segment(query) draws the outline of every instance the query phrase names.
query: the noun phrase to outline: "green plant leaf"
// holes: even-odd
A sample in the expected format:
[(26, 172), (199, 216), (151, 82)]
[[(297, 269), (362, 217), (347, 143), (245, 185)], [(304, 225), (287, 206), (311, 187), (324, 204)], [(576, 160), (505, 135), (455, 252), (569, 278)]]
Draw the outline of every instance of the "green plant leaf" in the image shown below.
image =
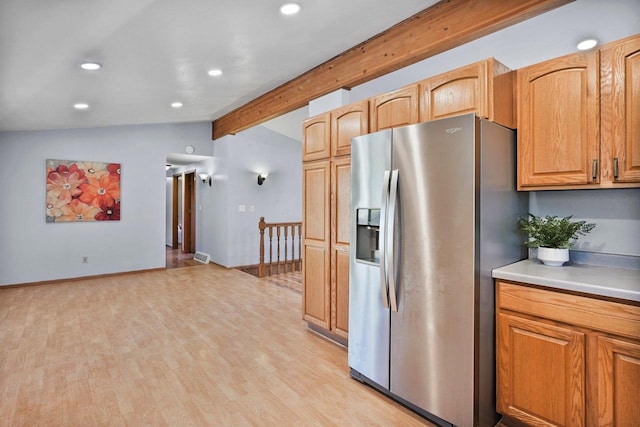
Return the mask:
[(530, 248), (547, 247), (560, 249), (571, 248), (577, 238), (581, 235), (585, 235), (591, 231), (597, 224), (584, 221), (571, 221), (572, 215), (562, 218), (548, 215), (544, 217), (539, 217), (533, 214), (529, 213), (527, 218), (520, 217), (517, 221), (519, 226), (530, 238), (523, 243)]

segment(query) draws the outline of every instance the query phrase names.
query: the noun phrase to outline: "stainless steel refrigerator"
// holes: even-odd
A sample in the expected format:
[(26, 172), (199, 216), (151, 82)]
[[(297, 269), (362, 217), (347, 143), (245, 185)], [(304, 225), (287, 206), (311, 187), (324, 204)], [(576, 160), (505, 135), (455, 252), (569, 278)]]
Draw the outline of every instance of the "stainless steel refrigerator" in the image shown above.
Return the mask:
[(490, 269), (526, 258), (526, 252), (516, 224), (517, 215), (526, 215), (528, 197), (515, 191), (515, 135), (513, 131), (469, 114), (379, 132), (352, 139), (351, 164), (352, 216), (351, 220), (349, 336), (348, 359), (352, 377), (369, 384), (438, 424), (462, 426), (492, 426), (496, 424), (495, 397), (494, 287)]

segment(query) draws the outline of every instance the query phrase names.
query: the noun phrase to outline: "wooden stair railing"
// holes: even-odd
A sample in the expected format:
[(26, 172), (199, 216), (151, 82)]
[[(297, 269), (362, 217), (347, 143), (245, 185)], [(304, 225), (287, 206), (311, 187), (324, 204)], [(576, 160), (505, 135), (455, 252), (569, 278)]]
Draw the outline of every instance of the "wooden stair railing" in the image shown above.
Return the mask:
[[(302, 267), (301, 256), (301, 232), (302, 222), (265, 223), (264, 217), (261, 217), (259, 222), (260, 240), (260, 253), (258, 269), (258, 276), (262, 277), (291, 272), (296, 271), (301, 271)], [(268, 229), (268, 249), (269, 255), (268, 262), (265, 264), (265, 230)], [(276, 246), (276, 256), (275, 261), (273, 255), (273, 244), (274, 230), (275, 228)], [(284, 247), (284, 256), (281, 260), (281, 247)], [(281, 237), (284, 240), (281, 245)]]

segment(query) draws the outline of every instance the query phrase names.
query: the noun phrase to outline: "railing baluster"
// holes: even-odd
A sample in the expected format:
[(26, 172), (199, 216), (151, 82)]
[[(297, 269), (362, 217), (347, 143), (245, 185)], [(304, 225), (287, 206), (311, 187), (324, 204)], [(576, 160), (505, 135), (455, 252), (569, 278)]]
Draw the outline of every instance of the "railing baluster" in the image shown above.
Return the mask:
[(273, 228), (271, 227), (269, 227), (269, 274), (267, 275), (271, 276), (273, 274), (272, 271), (272, 246)]
[(296, 253), (295, 249), (296, 231), (295, 233), (296, 226), (292, 224), (291, 229), (291, 245), (292, 265), (292, 271), (296, 271)]
[(287, 245), (288, 241), (288, 232), (289, 226), (285, 224), (284, 229), (284, 245), (283, 243), (284, 249), (284, 273), (287, 273), (288, 271), (287, 263), (288, 259), (288, 249)]
[(260, 217), (259, 225), (260, 239), (259, 265), (258, 268), (258, 277), (265, 277), (264, 264), (264, 230), (266, 226), (264, 219), (264, 217)]
[(281, 271), (280, 266), (280, 233), (281, 227), (279, 226), (276, 227), (277, 239), (277, 261), (276, 274), (280, 274)]
[(298, 253), (299, 267), (299, 271), (302, 271), (302, 251), (301, 244), (302, 238), (301, 229), (302, 225), (300, 224), (296, 227), (298, 227)]

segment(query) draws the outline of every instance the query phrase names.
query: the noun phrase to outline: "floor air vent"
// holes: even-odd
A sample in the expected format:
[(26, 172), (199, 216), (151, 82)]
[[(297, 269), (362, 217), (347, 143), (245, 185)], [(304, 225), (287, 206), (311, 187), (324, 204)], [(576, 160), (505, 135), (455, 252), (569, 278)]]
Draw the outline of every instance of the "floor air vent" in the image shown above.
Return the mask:
[(200, 262), (204, 264), (208, 264), (210, 260), (210, 256), (211, 255), (200, 252), (196, 252), (193, 259)]

